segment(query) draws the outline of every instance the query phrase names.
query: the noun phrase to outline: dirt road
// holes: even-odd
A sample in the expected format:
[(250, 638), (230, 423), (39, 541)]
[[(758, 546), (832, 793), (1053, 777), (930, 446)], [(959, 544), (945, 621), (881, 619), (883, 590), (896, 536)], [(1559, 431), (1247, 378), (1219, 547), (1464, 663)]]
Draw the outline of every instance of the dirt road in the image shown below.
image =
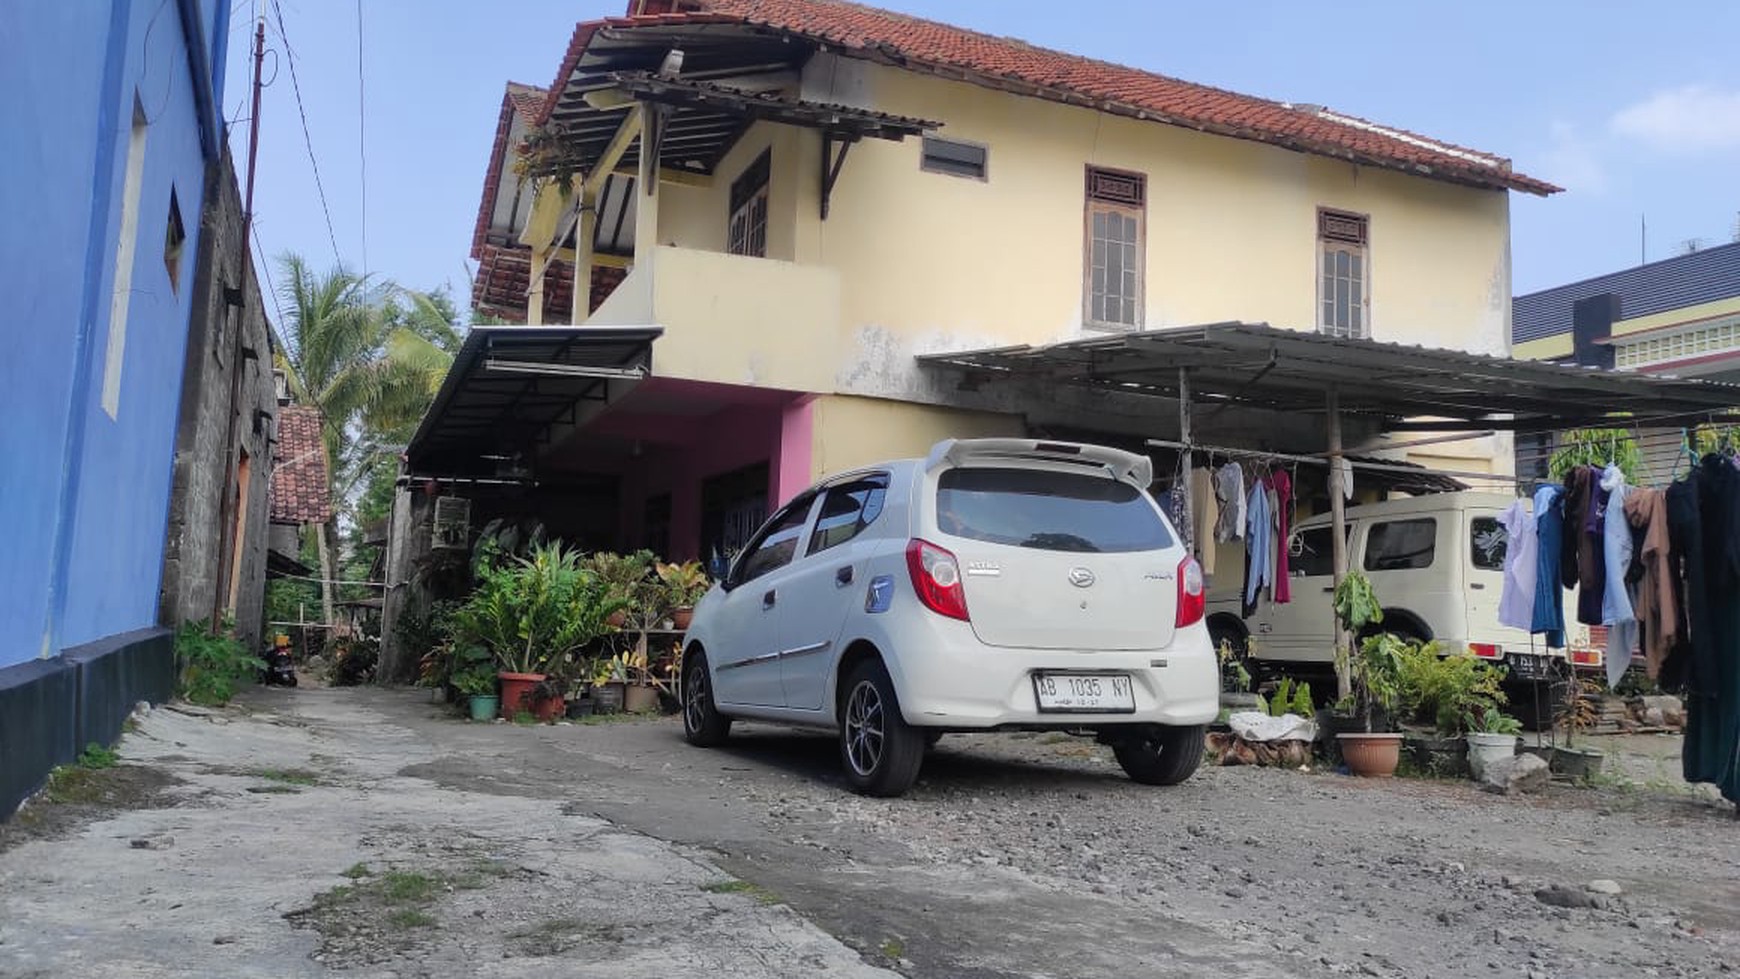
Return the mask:
[(416, 691), (307, 690), (258, 692), (243, 709), (203, 718), (157, 710), (123, 744), (124, 778), (140, 782), (133, 809), (103, 816), (71, 840), (23, 842), (0, 854), (0, 975), (82, 976), (116, 965), (139, 975), (286, 975), (453, 976), (523, 974), (527, 957), (560, 960), (562, 975), (664, 975), (677, 966), (722, 968), (735, 975), (1071, 976), (1687, 976), (1720, 974), (1740, 964), (1740, 826), (1723, 806), (1654, 789), (1555, 789), (1542, 798), (1493, 797), (1466, 783), (1356, 780), (1327, 774), (1216, 768), (1173, 790), (1146, 789), (1127, 782), (1100, 748), (1047, 736), (945, 737), (906, 800), (863, 800), (842, 789), (830, 739), (747, 727), (722, 751), (688, 749), (672, 720), (529, 728), (456, 722)]

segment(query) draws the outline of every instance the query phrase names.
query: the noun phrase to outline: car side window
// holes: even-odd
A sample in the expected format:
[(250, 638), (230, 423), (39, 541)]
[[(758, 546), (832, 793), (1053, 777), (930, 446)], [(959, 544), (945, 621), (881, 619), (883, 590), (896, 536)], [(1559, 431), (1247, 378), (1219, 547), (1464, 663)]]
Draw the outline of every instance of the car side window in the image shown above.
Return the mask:
[(1330, 527), (1319, 527), (1304, 530), (1296, 534), (1290, 547), (1290, 574), (1294, 577), (1308, 577), (1331, 576), (1333, 572), (1332, 533)]
[(1412, 570), (1429, 568), (1434, 561), (1436, 540), (1436, 519), (1426, 518), (1389, 521), (1373, 524), (1368, 534), (1363, 568), (1368, 571)]
[(1482, 517), (1470, 519), (1470, 555), (1472, 566), (1479, 570), (1503, 571), (1508, 549), (1508, 534), (1504, 526), (1496, 517)]
[(886, 475), (877, 475), (831, 488), (827, 492), (810, 539), (808, 553), (815, 554), (849, 542), (874, 522), (881, 513), (886, 497), (888, 479)]
[(805, 523), (814, 500), (813, 495), (800, 498), (781, 511), (748, 547), (733, 575), (735, 585), (744, 584), (787, 565), (795, 558)]

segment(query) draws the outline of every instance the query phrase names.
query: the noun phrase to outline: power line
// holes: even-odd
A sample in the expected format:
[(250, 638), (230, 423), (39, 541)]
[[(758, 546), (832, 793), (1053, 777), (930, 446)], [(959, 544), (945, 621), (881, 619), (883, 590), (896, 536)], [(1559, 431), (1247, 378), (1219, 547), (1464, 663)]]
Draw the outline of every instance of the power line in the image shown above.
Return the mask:
[(272, 5), (276, 18), (279, 37), (285, 48), (285, 59), (289, 65), (294, 94), (298, 107), (302, 130), (326, 225), (336, 261), (342, 265), (342, 258), (337, 243), (329, 205), (325, 194), (318, 164), (313, 147), (296, 71), (296, 59), (286, 34), (281, 5), (277, 0), (272, 0)]
[(367, 201), (366, 113), (366, 91), (364, 81), (364, 30), (361, 0), (356, 0), (357, 34), (357, 69), (359, 100), (358, 126), (359, 134), (359, 156), (361, 199), (360, 214), (362, 271), (365, 281), (368, 274)]

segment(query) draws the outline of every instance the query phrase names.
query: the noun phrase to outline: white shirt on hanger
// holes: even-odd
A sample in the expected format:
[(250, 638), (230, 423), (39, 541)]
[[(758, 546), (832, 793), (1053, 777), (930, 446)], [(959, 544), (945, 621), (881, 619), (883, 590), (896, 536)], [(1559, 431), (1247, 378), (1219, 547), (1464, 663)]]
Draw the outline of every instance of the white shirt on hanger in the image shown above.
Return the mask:
[(1536, 522), (1526, 500), (1518, 499), (1499, 517), (1508, 537), (1503, 573), (1504, 577), (1498, 616), (1501, 625), (1531, 631), (1538, 572), (1538, 539)]

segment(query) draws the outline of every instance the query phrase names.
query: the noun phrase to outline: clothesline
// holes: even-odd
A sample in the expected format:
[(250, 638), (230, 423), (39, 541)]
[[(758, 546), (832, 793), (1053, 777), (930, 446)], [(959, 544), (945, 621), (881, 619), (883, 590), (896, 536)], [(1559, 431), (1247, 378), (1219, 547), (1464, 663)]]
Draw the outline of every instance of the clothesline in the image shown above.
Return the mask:
[[(1543, 481), (1538, 477), (1450, 470), (1403, 463), (1383, 463), (1349, 459), (1344, 452), (1342, 458), (1344, 465), (1356, 470), (1414, 475), (1444, 476), (1458, 479), (1487, 481), (1508, 485), (1532, 485)], [(1328, 467), (1332, 460), (1328, 455), (1306, 455), (1208, 445), (1170, 440), (1149, 439), (1146, 444), (1151, 447), (1184, 450), (1235, 459), (1252, 459), (1284, 462)]]

